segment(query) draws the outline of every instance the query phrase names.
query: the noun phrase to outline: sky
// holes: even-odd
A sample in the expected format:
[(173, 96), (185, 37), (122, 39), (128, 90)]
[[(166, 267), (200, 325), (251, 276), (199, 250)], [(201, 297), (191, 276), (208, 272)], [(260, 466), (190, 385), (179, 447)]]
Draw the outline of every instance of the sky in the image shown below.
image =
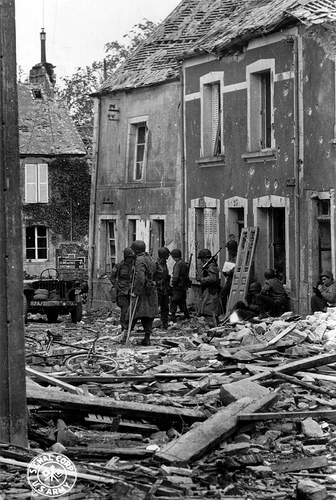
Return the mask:
[(124, 43), (123, 35), (127, 34), (134, 26), (145, 19), (155, 22), (161, 22), (179, 4), (181, 0), (15, 0), (16, 36), (16, 51), (17, 65), (23, 69), (25, 75), (29, 74), (30, 69), (41, 60), (40, 39), (40, 33), (42, 26), (46, 33), (46, 55), (47, 61), (55, 66), (55, 71), (58, 83), (61, 76), (72, 76), (78, 67), (90, 66), (93, 61), (104, 60), (104, 45), (115, 40)]

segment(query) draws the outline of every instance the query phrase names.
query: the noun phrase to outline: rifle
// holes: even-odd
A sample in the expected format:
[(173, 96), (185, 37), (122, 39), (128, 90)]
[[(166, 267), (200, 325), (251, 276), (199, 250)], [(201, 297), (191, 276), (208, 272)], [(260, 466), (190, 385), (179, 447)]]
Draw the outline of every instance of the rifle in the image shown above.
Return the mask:
[(202, 265), (202, 270), (206, 270), (207, 268), (210, 264), (210, 263), (215, 262), (216, 262), (216, 258), (217, 256), (220, 252), (222, 248), (221, 246), (218, 251), (211, 257), (209, 259), (206, 263)]

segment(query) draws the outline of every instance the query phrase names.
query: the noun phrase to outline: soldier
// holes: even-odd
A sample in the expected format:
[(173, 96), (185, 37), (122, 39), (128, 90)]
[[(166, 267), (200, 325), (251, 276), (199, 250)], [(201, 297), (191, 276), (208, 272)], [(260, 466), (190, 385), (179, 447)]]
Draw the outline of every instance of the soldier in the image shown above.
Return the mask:
[(128, 319), (127, 317), (130, 301), (131, 286), (132, 274), (135, 256), (135, 254), (131, 247), (126, 247), (124, 250), (124, 259), (119, 262), (112, 270), (110, 278), (112, 285), (116, 291), (116, 302), (120, 310), (120, 321), (123, 332), (127, 327)]
[(167, 260), (169, 257), (170, 253), (169, 248), (163, 247), (158, 250), (157, 269), (159, 269), (157, 276), (156, 282), (158, 295), (158, 303), (160, 310), (161, 323), (161, 327), (166, 330), (168, 329), (169, 303), (170, 283), (170, 278), (169, 271), (167, 265)]
[(156, 262), (146, 251), (146, 246), (143, 240), (137, 240), (132, 243), (131, 247), (135, 254), (134, 275), (131, 296), (132, 298), (130, 308), (131, 317), (133, 317), (131, 328), (133, 329), (138, 319), (140, 319), (144, 329), (145, 335), (140, 345), (151, 346), (150, 337), (153, 327), (153, 320), (158, 314), (158, 298), (156, 286)]
[(199, 306), (198, 315), (203, 316), (211, 316), (216, 327), (218, 323), (218, 318), (222, 311), (220, 297), (220, 286), (219, 269), (215, 259), (211, 259), (212, 255), (209, 249), (202, 249), (198, 254), (198, 259), (200, 259), (202, 263), (202, 269), (201, 273), (197, 275), (197, 279), (200, 283), (202, 288), (202, 297)]
[(175, 262), (172, 275), (171, 284), (173, 289), (172, 294), (170, 305), (170, 319), (174, 322), (176, 322), (176, 318), (177, 306), (180, 310), (184, 315), (184, 319), (188, 319), (190, 318), (186, 303), (187, 290), (190, 282), (189, 277), (189, 266), (182, 258), (181, 250), (177, 249), (173, 249), (170, 253)]
[(132, 274), (135, 255), (131, 247), (126, 247), (124, 251), (124, 259), (119, 262), (112, 270), (110, 278), (112, 285), (116, 289), (117, 306), (120, 307), (120, 318), (121, 330), (124, 331), (127, 326), (127, 313), (129, 308), (131, 288)]

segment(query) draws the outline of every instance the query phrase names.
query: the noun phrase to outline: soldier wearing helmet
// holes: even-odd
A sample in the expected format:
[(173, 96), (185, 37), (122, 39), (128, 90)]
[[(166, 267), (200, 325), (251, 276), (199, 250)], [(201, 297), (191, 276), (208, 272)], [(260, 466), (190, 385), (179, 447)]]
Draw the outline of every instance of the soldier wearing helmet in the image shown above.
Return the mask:
[(212, 255), (210, 249), (203, 249), (199, 251), (197, 258), (201, 260), (202, 266), (200, 271), (197, 275), (197, 280), (201, 284), (202, 290), (202, 295), (198, 309), (198, 315), (211, 317), (216, 327), (218, 323), (218, 318), (222, 311), (222, 309), (219, 295), (220, 293), (220, 286), (219, 269), (215, 258), (211, 259)]
[(170, 319), (175, 323), (177, 319), (176, 314), (178, 306), (182, 313), (183, 311), (184, 319), (188, 319), (190, 318), (186, 302), (187, 294), (187, 290), (189, 287), (190, 280), (189, 279), (189, 267), (187, 263), (182, 259), (182, 254), (180, 249), (174, 248), (170, 253), (172, 257), (175, 262), (173, 269), (171, 281), (172, 290), (172, 294), (170, 304)]
[(288, 310), (288, 296), (284, 287), (280, 279), (276, 277), (275, 271), (272, 269), (267, 269), (264, 274), (265, 280), (264, 285), (262, 288), (261, 292), (256, 295), (256, 303), (260, 310), (259, 319), (265, 318), (269, 314), (273, 316), (278, 316)]
[(131, 300), (130, 308), (130, 312), (133, 316), (131, 330), (140, 318), (145, 334), (141, 342), (142, 345), (147, 346), (151, 345), (150, 338), (153, 327), (153, 320), (158, 314), (158, 298), (156, 284), (156, 276), (157, 268), (155, 260), (146, 251), (146, 244), (141, 240), (137, 240), (132, 243), (131, 247), (135, 253), (136, 257), (134, 267), (134, 273), (131, 297), (136, 300)]
[(112, 285), (116, 292), (116, 302), (120, 310), (120, 323), (122, 327), (122, 332), (127, 326), (127, 316), (130, 300), (131, 286), (133, 266), (135, 257), (135, 254), (131, 247), (126, 247), (124, 250), (124, 259), (114, 266), (111, 273), (110, 278)]
[(164, 247), (158, 249), (157, 268), (156, 283), (158, 295), (158, 303), (160, 311), (161, 327), (166, 330), (168, 329), (169, 305), (170, 282), (170, 278), (169, 271), (167, 265), (167, 260), (170, 256), (170, 252), (168, 248)]

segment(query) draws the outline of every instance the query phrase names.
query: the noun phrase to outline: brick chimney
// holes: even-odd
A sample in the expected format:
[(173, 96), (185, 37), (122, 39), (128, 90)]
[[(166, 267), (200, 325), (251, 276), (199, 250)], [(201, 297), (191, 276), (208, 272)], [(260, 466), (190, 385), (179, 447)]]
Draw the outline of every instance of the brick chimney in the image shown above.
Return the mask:
[(41, 30), (40, 34), (41, 48), (41, 62), (37, 64), (30, 70), (29, 77), (29, 81), (31, 84), (38, 85), (45, 90), (50, 97), (54, 97), (54, 88), (56, 80), (56, 76), (54, 72), (54, 66), (46, 61), (46, 34), (43, 27)]

